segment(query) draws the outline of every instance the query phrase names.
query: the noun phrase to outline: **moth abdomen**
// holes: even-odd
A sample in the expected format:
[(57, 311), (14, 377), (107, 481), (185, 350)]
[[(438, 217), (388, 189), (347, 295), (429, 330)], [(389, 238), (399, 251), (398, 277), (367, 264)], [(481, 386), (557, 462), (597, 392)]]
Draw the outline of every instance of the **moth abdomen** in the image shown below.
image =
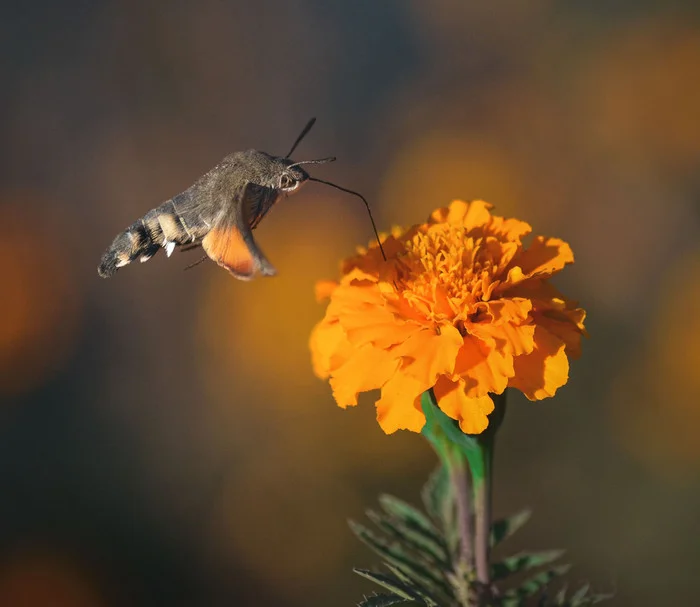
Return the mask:
[(164, 248), (169, 257), (176, 245), (181, 245), (196, 242), (202, 238), (206, 232), (202, 233), (202, 226), (195, 226), (189, 227), (184, 217), (178, 214), (172, 200), (150, 211), (117, 236), (102, 257), (97, 273), (104, 278), (110, 277), (120, 268), (138, 259), (143, 263), (156, 254), (160, 248)]

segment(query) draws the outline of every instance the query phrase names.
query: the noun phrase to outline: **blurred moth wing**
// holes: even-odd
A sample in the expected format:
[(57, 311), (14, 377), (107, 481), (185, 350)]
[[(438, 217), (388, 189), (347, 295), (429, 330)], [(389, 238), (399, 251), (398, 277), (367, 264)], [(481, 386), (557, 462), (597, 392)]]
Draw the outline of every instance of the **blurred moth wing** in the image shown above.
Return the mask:
[(255, 242), (252, 230), (273, 205), (277, 198), (266, 205), (264, 196), (260, 196), (255, 185), (248, 183), (236, 190), (232, 197), (202, 241), (202, 246), (208, 257), (227, 270), (235, 277), (242, 280), (251, 280), (257, 273), (268, 276), (275, 275), (277, 271), (266, 258)]

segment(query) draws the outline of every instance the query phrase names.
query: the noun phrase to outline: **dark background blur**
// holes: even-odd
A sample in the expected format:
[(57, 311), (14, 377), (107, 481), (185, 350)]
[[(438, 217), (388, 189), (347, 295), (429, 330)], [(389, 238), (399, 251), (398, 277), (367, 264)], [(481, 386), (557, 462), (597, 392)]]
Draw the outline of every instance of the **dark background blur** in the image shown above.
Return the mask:
[(345, 524), (387, 490), (414, 502), (435, 458), (417, 434), (382, 435), (368, 397), (350, 412), (336, 408), (327, 385), (313, 377), (307, 346), (308, 332), (324, 311), (312, 297), (315, 280), (335, 277), (339, 260), (372, 236), (368, 220), (357, 200), (315, 184), (277, 207), (257, 232), (258, 241), (280, 272), (276, 278), (240, 283), (210, 262), (183, 273), (199, 253), (163, 255), (102, 282), (95, 273), (99, 258), (116, 233), (152, 207), (179, 192), (231, 151), (252, 147), (283, 155), (310, 116), (320, 120), (294, 156), (299, 159), (336, 154), (340, 160), (314, 173), (361, 191), (371, 200), (380, 226), (416, 223), (454, 198), (491, 200), (499, 213), (524, 218), (540, 233), (567, 239), (578, 258), (557, 284), (588, 309), (591, 338), (556, 399), (536, 404), (514, 397), (499, 440), (495, 494), (497, 515), (531, 506), (536, 516), (508, 547), (569, 547), (573, 582), (590, 581), (600, 590), (617, 590), (617, 606), (697, 605), (700, 492), (700, 249), (698, 242), (700, 175), (700, 13), (695, 2), (473, 2), (450, 0), (191, 2), (41, 0), (3, 4), (0, 22), (0, 276), (0, 606), (17, 607), (352, 605), (372, 587), (350, 572), (351, 565), (374, 566), (378, 560), (353, 539)]

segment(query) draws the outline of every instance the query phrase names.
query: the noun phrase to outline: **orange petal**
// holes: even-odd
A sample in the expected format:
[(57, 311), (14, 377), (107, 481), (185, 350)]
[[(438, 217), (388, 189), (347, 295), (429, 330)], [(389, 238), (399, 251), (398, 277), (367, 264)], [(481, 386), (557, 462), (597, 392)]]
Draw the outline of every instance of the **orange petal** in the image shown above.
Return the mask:
[(479, 397), (468, 397), (465, 391), (466, 386), (463, 380), (453, 381), (442, 375), (438, 380), (433, 390), (441, 410), (450, 417), (458, 421), (462, 431), (469, 434), (477, 434), (483, 432), (488, 425), (488, 414), (493, 411), (494, 405), (490, 396), (486, 395)]
[(553, 396), (558, 388), (564, 385), (568, 380), (569, 363), (565, 350), (565, 344), (560, 338), (538, 325), (535, 332), (535, 347), (532, 353), (516, 357), (514, 363), (515, 375), (511, 378), (508, 385), (522, 391), (529, 400), (538, 400)]
[(532, 306), (532, 302), (527, 298), (517, 297), (512, 298), (488, 301), (477, 302), (473, 307), (473, 311), (478, 317), (477, 323), (487, 320), (491, 323), (495, 324), (510, 323), (515, 323), (519, 324), (528, 319)]
[(420, 408), (420, 396), (425, 390), (422, 384), (411, 377), (398, 372), (382, 387), (381, 398), (376, 402), (377, 420), (386, 434), (390, 434), (400, 429), (405, 429), (417, 432), (421, 431), (425, 423), (425, 417)]
[(584, 310), (578, 308), (574, 309), (556, 311), (552, 309), (536, 315), (537, 323), (564, 342), (566, 346), (566, 354), (572, 358), (578, 358), (581, 353), (581, 337), (587, 335), (584, 324), (586, 314)]
[(507, 323), (496, 325), (485, 323), (479, 323), (468, 325), (467, 328), (468, 332), (486, 342), (492, 341), (495, 347), (503, 349), (513, 356), (517, 356), (529, 353), (534, 349), (534, 340), (535, 324), (529, 320), (527, 324), (521, 324)]
[(421, 331), (423, 327), (413, 322), (405, 322), (395, 319), (392, 314), (389, 320), (382, 322), (378, 319), (361, 324), (362, 319), (358, 317), (351, 317), (347, 316), (343, 318), (343, 326), (347, 334), (349, 341), (358, 346), (370, 343), (381, 348), (388, 348), (404, 342), (417, 331)]
[(549, 276), (558, 272), (574, 261), (573, 253), (569, 245), (561, 239), (537, 236), (529, 248), (523, 252), (513, 260), (514, 267), (509, 272), (506, 280), (501, 287), (501, 291), (511, 286), (532, 278)]
[(469, 203), (461, 200), (456, 200), (451, 203), (449, 207), (436, 209), (431, 215), (429, 219), (429, 224), (441, 224), (446, 223), (451, 225), (462, 226), (470, 229), (483, 226), (488, 223), (491, 217), (489, 210), (493, 206), (483, 201), (473, 201)]
[(362, 313), (366, 310), (378, 309), (381, 310), (384, 306), (384, 300), (376, 284), (370, 283), (362, 285), (341, 283), (334, 291), (327, 309), (326, 315), (330, 318), (339, 318), (347, 313), (352, 314)]
[(360, 392), (368, 391), (382, 387), (398, 369), (399, 361), (384, 350), (370, 346), (366, 346), (355, 350), (345, 363), (333, 372), (330, 381), (337, 404), (341, 407), (353, 406), (357, 404), (357, 397)]
[(462, 201), (455, 201), (451, 203), (448, 218), (448, 223), (457, 223), (458, 221), (468, 230), (482, 227), (488, 224), (491, 219), (490, 209), (494, 207), (491, 204), (481, 200), (476, 200), (466, 204)]
[(485, 396), (488, 392), (502, 393), (514, 373), (513, 356), (492, 344), (483, 341), (472, 335), (466, 335), (464, 343), (457, 356), (454, 371), (454, 376), (461, 376), (465, 383), (467, 395), (471, 397)]
[(509, 242), (520, 242), (521, 239), (532, 231), (531, 225), (523, 221), (515, 219), (506, 219), (493, 215), (491, 221), (485, 233), (497, 236)]
[(332, 281), (326, 280), (324, 281), (317, 281), (315, 288), (315, 295), (317, 302), (321, 302), (330, 297), (335, 290), (338, 286), (338, 281)]
[(434, 328), (421, 328), (413, 333), (402, 343), (394, 348), (393, 353), (404, 358), (403, 372), (418, 380), (425, 389), (431, 387), (439, 375), (446, 374), (452, 374), (458, 353), (464, 342), (463, 338), (458, 330), (451, 324), (440, 325), (438, 333)]
[(312, 363), (314, 372), (318, 377), (325, 378), (339, 366), (345, 362), (352, 353), (352, 349), (340, 324), (336, 321), (330, 321), (324, 320), (316, 325), (312, 331), (309, 344), (312, 355)]
[(529, 300), (521, 298), (498, 300), (487, 302), (479, 302), (474, 308), (478, 321), (465, 323), (466, 331), (488, 343), (493, 342), (496, 347), (505, 349), (509, 353), (515, 356), (531, 352), (534, 347), (534, 327), (533, 320), (530, 316), (532, 304)]

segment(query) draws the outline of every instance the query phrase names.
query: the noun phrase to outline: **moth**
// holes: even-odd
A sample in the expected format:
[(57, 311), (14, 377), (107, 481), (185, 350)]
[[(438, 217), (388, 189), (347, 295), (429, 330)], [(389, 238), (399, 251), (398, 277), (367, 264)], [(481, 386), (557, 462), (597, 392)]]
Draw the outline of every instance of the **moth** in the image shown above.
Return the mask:
[(286, 157), (279, 157), (254, 149), (230, 154), (187, 189), (148, 212), (118, 235), (103, 255), (98, 270), (99, 277), (108, 278), (115, 274), (118, 269), (136, 260), (147, 261), (162, 248), (169, 257), (177, 246), (185, 250), (201, 246), (208, 257), (227, 270), (238, 279), (249, 280), (258, 275), (270, 276), (276, 274), (276, 270), (261, 251), (253, 237), (253, 231), (276, 203), (299, 190), (308, 180), (322, 183), (361, 198), (367, 208), (380, 249), (381, 244), (368, 202), (361, 194), (327, 181), (312, 177), (303, 169), (302, 165), (327, 163), (335, 161), (335, 157), (295, 162), (289, 157), (316, 122), (313, 117), (301, 132)]

